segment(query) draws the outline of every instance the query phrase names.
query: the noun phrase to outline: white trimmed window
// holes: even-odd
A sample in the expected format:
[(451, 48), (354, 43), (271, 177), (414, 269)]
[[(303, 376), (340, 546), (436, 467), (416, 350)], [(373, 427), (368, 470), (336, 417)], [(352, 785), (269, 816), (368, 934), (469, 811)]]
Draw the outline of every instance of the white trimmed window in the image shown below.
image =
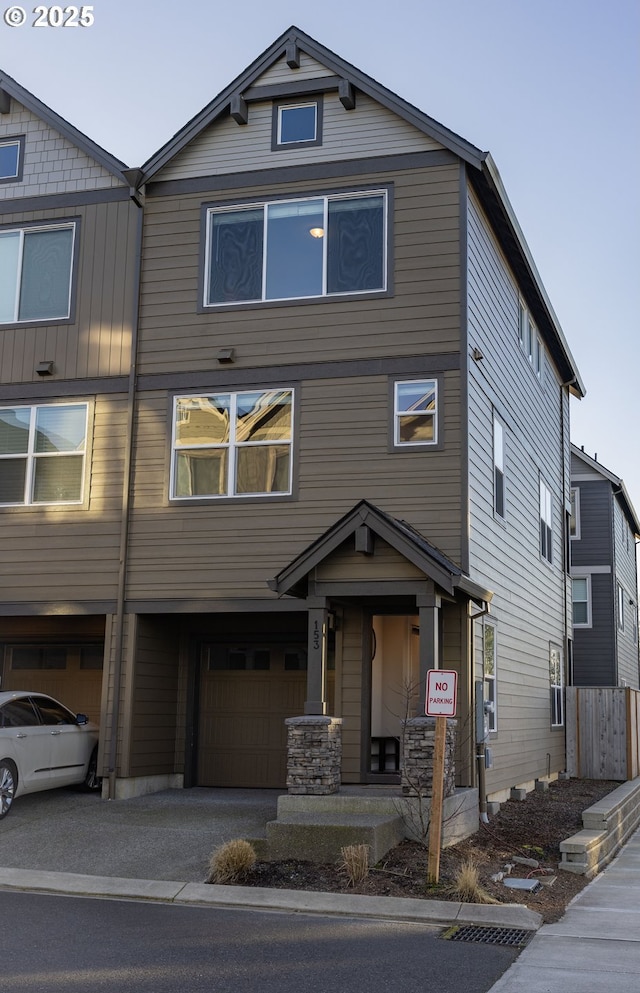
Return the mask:
[(8, 182), (15, 181), (19, 178), (21, 170), (21, 140), (0, 140), (0, 182)]
[(292, 485), (293, 391), (288, 389), (271, 390), (175, 397), (174, 405), (171, 497), (178, 500), (243, 496), (272, 496), (291, 494)]
[(553, 559), (552, 546), (553, 541), (552, 520), (552, 495), (550, 490), (544, 481), (540, 478), (540, 498), (539, 505), (540, 527), (540, 549), (541, 555), (547, 562), (551, 564)]
[(483, 669), (484, 691), (484, 701), (489, 704), (487, 711), (488, 729), (492, 732), (497, 731), (497, 673), (496, 669), (497, 657), (496, 626), (485, 618), (483, 629)]
[(544, 356), (544, 345), (529, 311), (525, 303), (520, 299), (518, 318), (518, 334), (520, 345), (536, 375), (541, 382), (543, 378)]
[(504, 429), (502, 424), (498, 418), (494, 415), (493, 424), (493, 453), (494, 475), (494, 508), (495, 514), (501, 518), (505, 518), (505, 469), (504, 446)]
[(586, 576), (584, 577), (573, 577), (572, 582), (573, 627), (591, 627), (592, 623), (591, 616), (591, 600), (590, 577)]
[(619, 630), (624, 630), (624, 607), (625, 595), (623, 586), (618, 582), (616, 585), (616, 594), (617, 608), (616, 612), (617, 616), (617, 626)]
[(82, 503), (83, 497), (88, 408), (86, 404), (56, 404), (50, 405), (7, 407), (0, 408), (0, 505), (20, 505)]
[(434, 379), (428, 380), (401, 381), (395, 383), (394, 398), (394, 445), (399, 446), (421, 446), (438, 444), (438, 382)]
[(5, 229), (0, 229), (0, 324), (31, 321), (46, 321), (64, 319), (70, 317), (75, 225), (72, 223), (52, 226)]
[(581, 535), (580, 512), (580, 490), (577, 486), (571, 489), (570, 501), (571, 499), (571, 508), (569, 528), (570, 538), (579, 540)]
[(303, 102), (305, 103), (281, 105), (277, 107), (277, 125), (276, 142), (278, 146), (302, 144), (315, 144), (318, 139), (318, 105), (316, 101)]
[(387, 192), (383, 191), (331, 195), (239, 206), (210, 208), (207, 212), (204, 306), (309, 298), (386, 291), (386, 252)]
[(551, 727), (560, 727), (564, 726), (564, 669), (562, 648), (554, 645), (550, 645), (549, 662), (549, 669), (551, 704)]

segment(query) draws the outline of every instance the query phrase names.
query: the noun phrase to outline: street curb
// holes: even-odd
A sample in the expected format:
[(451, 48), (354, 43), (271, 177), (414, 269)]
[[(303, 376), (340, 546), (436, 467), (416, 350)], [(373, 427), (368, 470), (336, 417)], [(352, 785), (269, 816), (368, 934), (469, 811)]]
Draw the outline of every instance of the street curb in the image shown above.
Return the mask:
[(463, 924), (498, 926), (536, 931), (542, 924), (541, 915), (519, 904), (489, 905), (390, 897), (377, 897), (296, 890), (232, 886), (95, 876), (22, 869), (0, 868), (0, 889), (78, 896), (157, 901), (183, 905), (195, 905), (241, 909), (370, 918), (427, 924), (442, 927)]

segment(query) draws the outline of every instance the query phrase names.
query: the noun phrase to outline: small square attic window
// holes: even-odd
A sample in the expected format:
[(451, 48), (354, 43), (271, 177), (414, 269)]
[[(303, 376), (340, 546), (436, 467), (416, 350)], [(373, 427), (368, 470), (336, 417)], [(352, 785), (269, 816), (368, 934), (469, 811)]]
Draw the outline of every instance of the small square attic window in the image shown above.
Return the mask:
[(321, 103), (317, 100), (288, 104), (278, 104), (274, 106), (274, 122), (273, 149), (294, 146), (298, 147), (314, 145), (320, 145), (322, 140), (321, 131), (322, 120)]

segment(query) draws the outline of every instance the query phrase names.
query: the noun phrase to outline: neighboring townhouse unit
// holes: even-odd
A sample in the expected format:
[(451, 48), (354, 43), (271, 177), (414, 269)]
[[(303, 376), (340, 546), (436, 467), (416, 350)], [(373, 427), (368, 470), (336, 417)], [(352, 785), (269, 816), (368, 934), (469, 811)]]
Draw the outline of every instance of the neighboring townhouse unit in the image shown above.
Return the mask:
[(571, 445), (571, 563), (573, 611), (573, 682), (576, 686), (628, 686), (640, 689), (640, 658), (638, 632), (638, 584), (636, 542), (640, 537), (640, 522), (622, 480), (581, 449)]
[[(343, 783), (397, 782), (402, 718), (421, 711), (427, 669), (454, 668), (459, 674), (457, 776), (460, 786), (477, 783), (474, 700), (485, 694), (494, 766), (486, 772), (487, 792), (497, 798), (565, 768), (564, 691), (571, 626), (571, 593), (566, 552), (570, 496), (569, 395), (583, 396), (583, 385), (491, 158), (304, 34), (292, 27), (136, 172), (125, 176), (143, 217), (137, 334), (116, 431), (92, 431), (91, 460), (115, 459), (116, 478), (86, 477), (92, 500), (120, 490), (121, 471), (131, 475), (114, 529), (82, 506), (57, 508), (71, 537), (57, 549), (38, 590), (29, 589), (28, 565), (20, 561), (20, 533), (4, 599), (19, 573), (30, 611), (57, 616), (61, 631), (77, 622), (61, 604), (75, 601), (106, 622), (102, 760), (112, 797), (173, 785), (283, 787), (285, 780), (285, 717), (325, 713), (343, 718)], [(55, 576), (70, 574), (72, 558), (86, 556), (73, 598)], [(99, 330), (98, 320), (68, 335), (68, 355)], [(39, 563), (54, 555), (55, 537), (41, 532)], [(66, 389), (85, 389), (67, 372)], [(115, 319), (103, 335), (113, 341)]]
[(3, 689), (34, 688), (50, 693), (98, 721), (102, 716), (105, 621), (117, 613), (129, 379), (136, 314), (136, 248), (141, 231), (139, 210), (131, 200), (122, 164), (63, 120), (9, 77), (0, 72), (0, 605), (0, 673)]

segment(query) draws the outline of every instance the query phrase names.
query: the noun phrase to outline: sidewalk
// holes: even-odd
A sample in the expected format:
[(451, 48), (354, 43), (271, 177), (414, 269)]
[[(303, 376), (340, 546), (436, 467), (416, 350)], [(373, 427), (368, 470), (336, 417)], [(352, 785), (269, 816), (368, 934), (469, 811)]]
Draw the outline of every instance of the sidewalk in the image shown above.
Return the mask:
[(634, 834), (611, 864), (576, 897), (559, 922), (541, 928), (509, 969), (491, 989), (490, 993), (607, 993), (630, 993), (640, 989), (640, 830)]

